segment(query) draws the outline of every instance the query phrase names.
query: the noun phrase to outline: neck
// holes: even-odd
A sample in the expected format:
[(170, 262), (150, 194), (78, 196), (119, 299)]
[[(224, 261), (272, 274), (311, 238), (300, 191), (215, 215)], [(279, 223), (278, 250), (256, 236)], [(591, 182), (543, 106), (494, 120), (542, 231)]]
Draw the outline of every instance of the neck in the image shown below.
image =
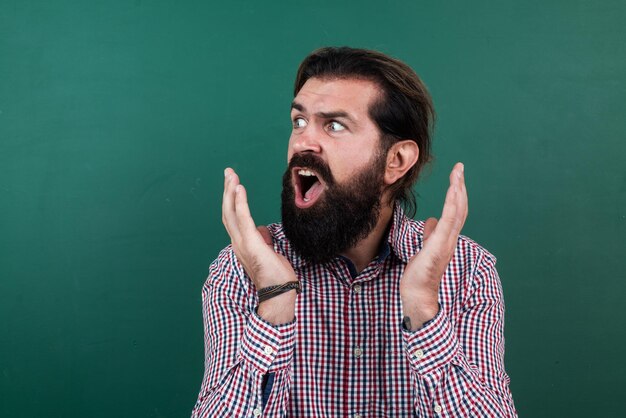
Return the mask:
[(393, 215), (393, 204), (390, 206), (385, 204), (382, 209), (376, 225), (369, 235), (360, 241), (353, 247), (341, 253), (341, 255), (351, 260), (356, 269), (357, 273), (359, 273), (365, 269), (378, 253), (382, 240), (384, 239), (385, 233)]

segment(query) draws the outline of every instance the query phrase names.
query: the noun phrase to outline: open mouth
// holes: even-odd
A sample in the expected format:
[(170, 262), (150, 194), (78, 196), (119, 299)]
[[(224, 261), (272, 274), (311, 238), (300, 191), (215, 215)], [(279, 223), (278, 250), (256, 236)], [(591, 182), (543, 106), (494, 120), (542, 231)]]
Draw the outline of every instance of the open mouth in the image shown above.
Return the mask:
[(292, 176), (295, 192), (295, 204), (300, 208), (307, 208), (312, 206), (318, 201), (326, 186), (317, 173), (310, 169), (305, 167), (295, 167), (292, 171)]

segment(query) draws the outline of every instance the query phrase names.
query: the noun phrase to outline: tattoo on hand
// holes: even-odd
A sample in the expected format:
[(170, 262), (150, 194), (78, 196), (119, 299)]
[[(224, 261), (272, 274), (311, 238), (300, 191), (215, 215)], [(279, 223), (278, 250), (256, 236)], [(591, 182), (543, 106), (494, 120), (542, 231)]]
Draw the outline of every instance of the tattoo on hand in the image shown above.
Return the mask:
[(407, 316), (406, 315), (403, 319), (403, 322), (405, 329), (410, 330), (411, 330), (411, 322), (409, 317)]

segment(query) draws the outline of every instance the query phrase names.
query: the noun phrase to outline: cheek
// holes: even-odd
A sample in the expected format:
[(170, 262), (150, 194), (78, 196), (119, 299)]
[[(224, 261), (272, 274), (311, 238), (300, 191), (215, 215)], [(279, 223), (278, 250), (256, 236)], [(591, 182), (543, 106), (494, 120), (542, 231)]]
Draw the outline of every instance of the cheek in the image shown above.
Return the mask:
[(372, 158), (374, 154), (374, 150), (362, 147), (356, 147), (343, 153), (341, 158), (336, 158), (329, 161), (330, 167), (338, 182), (344, 181), (351, 178), (355, 173), (363, 170), (372, 164)]

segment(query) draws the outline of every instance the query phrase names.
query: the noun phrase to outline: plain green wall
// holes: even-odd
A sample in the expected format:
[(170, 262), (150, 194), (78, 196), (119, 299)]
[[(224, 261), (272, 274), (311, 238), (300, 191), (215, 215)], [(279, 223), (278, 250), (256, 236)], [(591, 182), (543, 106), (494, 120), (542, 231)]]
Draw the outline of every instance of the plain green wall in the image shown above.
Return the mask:
[(325, 45), (347, 45), (379, 49), (410, 63), (428, 84), (438, 109), (434, 167), (418, 186), (420, 218), (439, 215), (449, 170), (456, 161), (465, 161), (471, 208), (464, 232), (496, 254), (506, 298), (506, 363), (518, 412), (525, 417), (626, 416), (622, 393), (626, 386), (623, 348), (625, 344), (626, 122), (626, 4), (622, 1), (292, 1), (288, 2), (226, 1), (42, 1), (0, 0), (0, 417), (188, 417), (197, 395), (203, 371), (203, 345), (200, 292), (211, 261), (228, 241), (220, 220), (222, 168), (235, 166), (249, 190), (252, 210), (258, 224), (279, 220), (280, 177), (285, 169), (292, 81), (299, 61), (314, 48)]

